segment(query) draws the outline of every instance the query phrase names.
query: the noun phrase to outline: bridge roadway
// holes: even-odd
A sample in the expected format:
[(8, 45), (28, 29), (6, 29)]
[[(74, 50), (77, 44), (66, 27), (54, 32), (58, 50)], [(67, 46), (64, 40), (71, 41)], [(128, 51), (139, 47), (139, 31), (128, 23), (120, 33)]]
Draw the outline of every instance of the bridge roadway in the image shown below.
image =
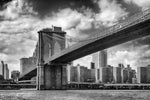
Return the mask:
[[(99, 35), (92, 38), (87, 41), (79, 43), (76, 44), (61, 51), (61, 52), (54, 55), (48, 60), (50, 61), (45, 63), (53, 63), (57, 64), (61, 63), (65, 64), (69, 62), (85, 56), (101, 50), (114, 46), (119, 44), (124, 43), (128, 41), (143, 37), (149, 35), (150, 35), (150, 9), (147, 10), (142, 12), (141, 12), (127, 19), (121, 23), (120, 23), (109, 28), (99, 33)], [(24, 75), (19, 79), (27, 79), (26, 77), (36, 76), (36, 69), (35, 67), (32, 71)], [(34, 70), (34, 74), (33, 72)], [(29, 76), (27, 75), (31, 75)]]

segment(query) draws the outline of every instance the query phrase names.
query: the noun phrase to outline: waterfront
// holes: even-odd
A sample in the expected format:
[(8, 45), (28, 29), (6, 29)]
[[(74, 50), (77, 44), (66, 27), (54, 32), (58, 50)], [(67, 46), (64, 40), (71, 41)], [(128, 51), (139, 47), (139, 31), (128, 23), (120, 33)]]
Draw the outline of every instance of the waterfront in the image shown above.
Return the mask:
[(150, 91), (148, 90), (115, 90), (57, 90), (45, 91), (27, 90), (1, 90), (0, 93), (0, 100), (150, 100)]

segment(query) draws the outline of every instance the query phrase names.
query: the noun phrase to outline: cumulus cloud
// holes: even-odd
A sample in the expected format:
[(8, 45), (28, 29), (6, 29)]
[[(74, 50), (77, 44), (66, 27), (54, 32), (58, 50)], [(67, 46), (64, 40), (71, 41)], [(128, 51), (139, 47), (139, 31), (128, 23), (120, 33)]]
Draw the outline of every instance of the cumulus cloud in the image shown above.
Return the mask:
[(118, 4), (117, 1), (113, 0), (98, 0), (97, 2), (99, 6), (101, 12), (97, 14), (96, 15), (96, 21), (100, 21), (101, 22), (105, 25), (111, 26), (112, 25), (122, 18), (126, 17), (128, 13), (124, 10), (126, 9), (122, 7), (121, 4)]
[(126, 3), (132, 3), (137, 5), (138, 6), (144, 8), (142, 9), (146, 9), (150, 7), (150, 0), (125, 0)]
[[(71, 3), (71, 8), (70, 6), (60, 7), (59, 9), (55, 10), (45, 10), (46, 9), (41, 10), (42, 6), (39, 7), (40, 11), (38, 11), (38, 3), (34, 5), (32, 1), (31, 5), (29, 1), (27, 2), (24, 0), (14, 0), (11, 2), (7, 3), (6, 8), (0, 11), (0, 18), (2, 18), (1, 22), (0, 23), (0, 43), (1, 47), (0, 48), (0, 54), (1, 58), (0, 60), (3, 60), (7, 62), (10, 66), (11, 70), (14, 69), (19, 69), (19, 60), (20, 58), (25, 56), (26, 57), (32, 56), (32, 54), (36, 44), (38, 36), (37, 35), (37, 31), (43, 28), (50, 27), (53, 25), (62, 27), (64, 31), (66, 31), (69, 36), (75, 37), (83, 39), (96, 34), (102, 29), (106, 27), (108, 27), (114, 24), (119, 20), (127, 16), (129, 12), (126, 12), (126, 9), (121, 6), (122, 5), (115, 1), (117, 0), (95, 0), (92, 4), (92, 6), (88, 3), (88, 4), (83, 3), (82, 5), (80, 5), (76, 10), (74, 5), (74, 10), (72, 7), (73, 6), (75, 2)], [(89, 56), (75, 62), (84, 62), (91, 61), (91, 56)], [(94, 12), (94, 9), (93, 5), (97, 5), (96, 9), (98, 10)], [(41, 19), (42, 11), (45, 11), (44, 14)], [(125, 53), (126, 55), (130, 55), (130, 53)], [(113, 56), (110, 61), (114, 60)], [(115, 55), (118, 56), (118, 52), (117, 54), (113, 54)], [(43, 2), (43, 0), (38, 1)], [(42, 4), (41, 2), (40, 5)], [(84, 64), (86, 63), (81, 63)], [(85, 65), (88, 66), (90, 65)]]
[(73, 63), (75, 66), (79, 64), (82, 65), (86, 66), (86, 67), (90, 68), (91, 66), (90, 65), (92, 64), (90, 64), (92, 60), (92, 56), (88, 55), (89, 56), (86, 56), (77, 60), (76, 59)]
[[(95, 2), (98, 6), (98, 9), (101, 11), (97, 13), (92, 11), (94, 10), (91, 8), (87, 8), (84, 6), (80, 8), (77, 9), (79, 10), (68, 8), (60, 9), (56, 12), (55, 12), (45, 15), (44, 22), (45, 20), (45, 23), (49, 23), (49, 26), (53, 25), (60, 26), (68, 33), (68, 35), (76, 37), (80, 35), (81, 38), (86, 38), (86, 37), (91, 35), (95, 35), (95, 31), (96, 33), (98, 29), (99, 30), (105, 27), (108, 27), (116, 23), (117, 23), (117, 21), (127, 16), (128, 13), (127, 13), (123, 7), (114, 0), (113, 1), (107, 0), (99, 0)], [(93, 32), (90, 31), (91, 29)], [(46, 25), (48, 24), (44, 24)], [(86, 31), (87, 29), (88, 31)]]
[[(47, 23), (46, 25), (50, 24), (49, 25), (49, 26), (54, 25), (54, 26), (58, 26), (62, 27), (66, 32), (67, 30), (67, 34), (71, 36), (75, 36), (74, 37), (78, 35), (76, 34), (77, 32), (81, 33), (78, 31), (83, 30), (90, 29), (92, 26), (93, 18), (90, 17), (92, 16), (87, 15), (89, 16), (84, 15), (76, 10), (73, 10), (69, 8), (64, 8), (66, 9), (59, 10), (59, 11), (52, 14), (52, 16), (46, 16), (45, 20), (44, 18), (45, 23)], [(75, 30), (78, 32), (73, 31)]]
[(135, 64), (136, 64), (137, 61), (136, 61), (138, 58), (137, 59), (138, 55), (137, 57), (138, 53), (133, 51), (131, 52), (130, 52), (126, 50), (123, 51), (117, 51), (113, 54), (109, 54), (108, 59), (108, 63), (111, 65), (116, 66), (114, 67), (118, 66), (119, 63), (121, 63), (125, 65), (131, 64), (130, 65), (134, 68), (136, 68)]
[(32, 5), (34, 11), (38, 12), (38, 15), (42, 18), (46, 16), (47, 16), (48, 13), (51, 14), (51, 12), (58, 12), (59, 9), (71, 8), (71, 9), (80, 11), (82, 9), (79, 9), (83, 7), (92, 9), (93, 12), (96, 12), (97, 10), (97, 5), (92, 2), (94, 0), (37, 0), (39, 1), (35, 0), (27, 0), (25, 1)]
[(8, 3), (5, 5), (6, 7), (4, 10), (0, 11), (0, 16), (4, 18), (5, 19), (13, 20), (21, 16), (21, 15), (25, 15), (28, 14), (26, 15), (34, 14), (38, 14), (31, 9), (33, 8), (29, 6), (25, 1), (21, 0), (12, 0), (12, 1)]

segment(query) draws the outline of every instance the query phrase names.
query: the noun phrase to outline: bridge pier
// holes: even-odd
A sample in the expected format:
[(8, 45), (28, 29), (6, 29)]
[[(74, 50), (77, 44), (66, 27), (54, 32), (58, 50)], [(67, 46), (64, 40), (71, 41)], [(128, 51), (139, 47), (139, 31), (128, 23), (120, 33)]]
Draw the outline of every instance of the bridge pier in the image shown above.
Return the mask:
[(67, 73), (66, 73), (67, 71), (66, 66), (62, 65), (44, 65), (44, 67), (42, 67), (38, 70), (40, 71), (39, 78), (38, 77), (39, 81), (37, 81), (37, 84), (39, 84), (37, 88), (39, 90), (53, 90), (57, 89), (62, 90), (60, 89), (65, 89), (65, 85), (67, 84)]

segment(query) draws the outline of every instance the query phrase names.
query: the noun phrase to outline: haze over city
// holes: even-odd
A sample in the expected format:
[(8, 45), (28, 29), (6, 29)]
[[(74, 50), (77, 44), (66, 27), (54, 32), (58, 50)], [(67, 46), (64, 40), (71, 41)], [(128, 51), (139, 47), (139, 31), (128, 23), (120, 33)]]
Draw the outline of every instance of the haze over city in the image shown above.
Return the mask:
[[(136, 13), (148, 8), (150, 5), (150, 0), (121, 0), (123, 1), (115, 0), (71, 0), (61, 1), (57, 0), (53, 1), (45, 0), (37, 0), (39, 1), (31, 0), (6, 0), (5, 2), (1, 0), (0, 21), (1, 21), (0, 26), (0, 37), (1, 35), (0, 42), (0, 59), (8, 63), (10, 70), (19, 70), (20, 68), (19, 59), (23, 57), (27, 57), (31, 56), (35, 48), (38, 36), (37, 35), (37, 31), (41, 29), (46, 27), (50, 27), (53, 25), (62, 27), (65, 32), (70, 36), (81, 39), (85, 39), (93, 35), (98, 33), (102, 29), (106, 28), (118, 23), (118, 22), (123, 20)], [(126, 65), (129, 64), (136, 69), (137, 66), (144, 66), (150, 64), (150, 52), (149, 50), (150, 38), (149, 36), (137, 40), (131, 41), (127, 43), (116, 46), (108, 49), (108, 64), (110, 65), (117, 66), (119, 62)], [(88, 66), (91, 61), (91, 56), (89, 56), (82, 58), (79, 60), (75, 61), (76, 64), (79, 63), (83, 65)]]

